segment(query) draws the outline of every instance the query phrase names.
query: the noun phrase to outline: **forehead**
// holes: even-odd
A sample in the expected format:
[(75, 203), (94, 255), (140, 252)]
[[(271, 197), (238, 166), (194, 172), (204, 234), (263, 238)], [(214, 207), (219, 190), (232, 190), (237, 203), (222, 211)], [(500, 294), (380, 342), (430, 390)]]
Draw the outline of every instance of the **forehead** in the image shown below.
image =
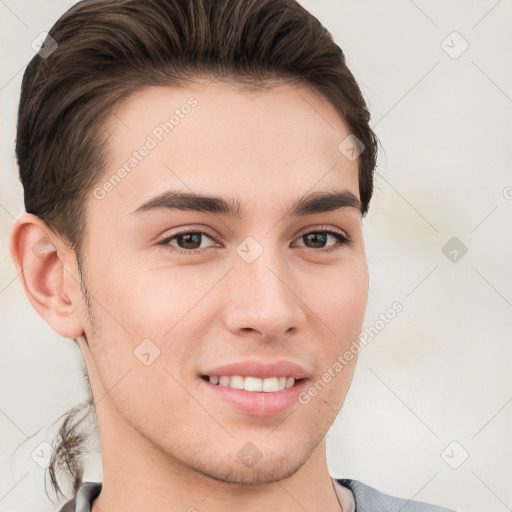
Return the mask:
[(237, 198), (261, 206), (268, 200), (300, 195), (308, 191), (346, 188), (358, 197), (358, 163), (347, 159), (337, 147), (350, 133), (349, 128), (332, 105), (316, 93), (306, 88), (283, 84), (263, 89), (242, 90), (229, 83), (206, 81), (183, 87), (151, 87), (133, 94), (121, 103), (110, 118), (107, 127), (109, 138), (108, 165), (99, 187), (106, 192), (99, 208), (109, 208), (121, 214), (127, 214), (151, 196), (169, 189), (200, 193), (219, 192), (228, 199)]

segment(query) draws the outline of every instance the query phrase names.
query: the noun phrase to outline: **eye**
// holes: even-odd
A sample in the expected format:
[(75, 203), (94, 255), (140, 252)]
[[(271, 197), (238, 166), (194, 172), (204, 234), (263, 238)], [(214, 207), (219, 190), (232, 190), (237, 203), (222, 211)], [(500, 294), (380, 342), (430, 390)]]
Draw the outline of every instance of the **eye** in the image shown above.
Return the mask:
[[(309, 231), (301, 235), (298, 240), (304, 240), (305, 244), (304, 246), (312, 250), (318, 249), (325, 253), (340, 249), (343, 245), (347, 245), (352, 242), (344, 233), (336, 231), (332, 229), (319, 229), (315, 231)], [(330, 239), (334, 239), (334, 243), (326, 245)]]
[[(161, 240), (157, 245), (161, 245), (172, 250), (180, 254), (185, 254), (189, 255), (197, 253), (201, 253), (217, 243), (213, 235), (207, 231), (191, 228), (174, 234)], [(301, 235), (298, 240), (304, 240), (305, 244), (303, 246), (316, 252), (320, 252), (325, 253), (340, 249), (343, 246), (351, 243), (350, 238), (340, 231), (336, 231), (331, 228), (320, 228), (313, 231), (309, 231)], [(202, 244), (209, 241), (214, 243), (206, 246)], [(329, 240), (334, 240), (334, 243), (328, 244)]]
[(208, 232), (196, 229), (190, 229), (177, 233), (158, 242), (158, 245), (162, 245), (167, 247), (170, 246), (177, 252), (183, 254), (192, 254), (196, 252), (202, 252), (203, 249), (206, 249), (210, 246), (204, 246), (202, 242), (209, 241), (216, 242), (212, 234), (208, 233)]

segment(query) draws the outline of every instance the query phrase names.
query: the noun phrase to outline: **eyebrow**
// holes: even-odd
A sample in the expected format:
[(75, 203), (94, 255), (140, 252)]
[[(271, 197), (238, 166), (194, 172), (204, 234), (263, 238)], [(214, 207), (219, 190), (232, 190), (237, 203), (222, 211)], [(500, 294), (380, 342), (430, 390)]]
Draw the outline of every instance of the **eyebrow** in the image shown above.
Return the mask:
[[(194, 211), (222, 215), (238, 219), (243, 219), (245, 211), (240, 201), (235, 199), (228, 201), (220, 197), (199, 194), (175, 190), (169, 190), (161, 193), (146, 202), (130, 213), (130, 215), (141, 215), (152, 211), (167, 210)], [(355, 208), (361, 211), (361, 202), (353, 193), (347, 190), (339, 190), (328, 192), (314, 192), (300, 198), (292, 204), (285, 216), (290, 217), (303, 216), (332, 211), (342, 208)]]

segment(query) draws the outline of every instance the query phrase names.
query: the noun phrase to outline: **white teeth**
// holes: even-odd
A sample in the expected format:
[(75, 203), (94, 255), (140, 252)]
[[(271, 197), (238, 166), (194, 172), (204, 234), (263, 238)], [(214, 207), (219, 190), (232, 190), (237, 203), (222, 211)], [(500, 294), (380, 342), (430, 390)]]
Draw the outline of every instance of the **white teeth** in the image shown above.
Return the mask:
[(253, 377), (246, 377), (244, 383), (244, 388), (246, 391), (259, 392), (263, 391), (263, 383), (262, 379)]
[(241, 376), (231, 376), (230, 378), (229, 387), (236, 389), (244, 389), (244, 378)]
[(219, 385), (224, 386), (229, 386), (230, 384), (230, 377), (228, 376), (220, 376), (219, 379)]
[(213, 384), (217, 384), (221, 386), (253, 392), (274, 392), (289, 388), (293, 386), (295, 382), (294, 377), (279, 376), (281, 377), (272, 377), (263, 379), (251, 376), (244, 377), (237, 375), (232, 376), (209, 376), (209, 382)]
[(262, 381), (263, 389), (264, 392), (274, 392), (278, 390), (278, 384), (279, 382), (277, 377), (270, 377), (272, 378), (267, 378)]

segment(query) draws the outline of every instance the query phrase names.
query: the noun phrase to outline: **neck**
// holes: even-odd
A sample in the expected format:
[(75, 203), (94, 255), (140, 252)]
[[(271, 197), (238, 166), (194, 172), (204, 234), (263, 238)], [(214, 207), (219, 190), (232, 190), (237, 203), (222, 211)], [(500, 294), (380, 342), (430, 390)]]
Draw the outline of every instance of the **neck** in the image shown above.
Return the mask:
[[(223, 512), (227, 510), (297, 512), (306, 510), (310, 512), (338, 512), (340, 508), (337, 496), (327, 467), (325, 438), (320, 442), (305, 463), (288, 477), (265, 483), (243, 483), (229, 481), (229, 477), (222, 481), (205, 472), (199, 471), (165, 453), (157, 446), (121, 420), (111, 403), (102, 403), (102, 419), (99, 423), (100, 440), (102, 445), (103, 483), (101, 494), (93, 501), (92, 512), (137, 512), (148, 509), (153, 512), (196, 511), (206, 509), (210, 512)], [(109, 402), (107, 397), (101, 402)]]

